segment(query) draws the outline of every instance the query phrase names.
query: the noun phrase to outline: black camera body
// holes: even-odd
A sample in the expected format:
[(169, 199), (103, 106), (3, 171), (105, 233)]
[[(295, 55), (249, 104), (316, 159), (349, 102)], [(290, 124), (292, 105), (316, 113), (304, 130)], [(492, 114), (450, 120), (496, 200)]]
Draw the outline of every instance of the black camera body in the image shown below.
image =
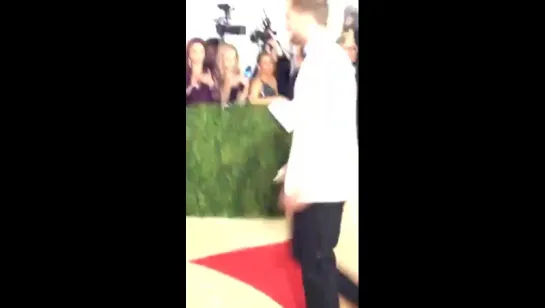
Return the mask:
[(271, 22), (269, 18), (265, 16), (262, 23), (263, 27), (263, 31), (257, 30), (255, 30), (250, 36), (251, 43), (252, 42), (257, 44), (262, 43), (263, 45), (267, 43), (272, 37), (270, 33), (272, 33), (276, 36), (276, 31), (273, 31), (271, 27)]
[(244, 26), (240, 26), (236, 25), (236, 26), (232, 25), (217, 23), (216, 26), (216, 31), (218, 35), (219, 35), (222, 39), (227, 32), (227, 34), (240, 35), (245, 35), (246, 33), (246, 27)]
[(219, 36), (223, 39), (225, 34), (243, 35), (246, 34), (246, 27), (239, 25), (230, 25), (231, 14), (230, 14), (233, 9), (229, 4), (218, 4), (217, 7), (224, 12), (224, 17), (216, 20), (216, 31)]

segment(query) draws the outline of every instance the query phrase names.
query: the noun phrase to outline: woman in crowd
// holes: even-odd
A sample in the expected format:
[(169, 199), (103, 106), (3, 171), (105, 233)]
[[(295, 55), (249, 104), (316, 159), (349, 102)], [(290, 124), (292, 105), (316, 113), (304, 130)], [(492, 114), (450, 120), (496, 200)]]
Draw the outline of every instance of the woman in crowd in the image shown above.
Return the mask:
[(337, 42), (346, 52), (354, 65), (355, 66), (357, 62), (358, 54), (358, 48), (356, 43), (354, 31), (350, 29), (349, 31), (343, 32)]
[(239, 57), (236, 48), (232, 45), (224, 43), (221, 43), (218, 48), (216, 67), (216, 76), (219, 92), (219, 96), (222, 106), (226, 106), (232, 102), (237, 102), (241, 103), (245, 102), (247, 97), (249, 88), (248, 81), (241, 73), (239, 65)]
[(345, 51), (352, 62), (355, 69), (355, 73), (356, 81), (359, 81), (358, 71), (357, 66), (358, 68), (358, 47), (355, 39), (354, 32), (351, 28), (347, 31), (342, 33), (337, 42)]
[[(355, 68), (355, 75), (356, 83), (360, 84), (359, 83), (358, 68), (358, 48), (357, 43), (355, 39), (355, 33), (350, 29), (347, 31), (342, 33), (340, 37), (337, 42), (346, 52), (348, 56), (352, 62)], [(356, 107), (356, 119), (357, 127), (359, 124), (359, 112), (357, 112), (359, 107), (359, 103)], [(360, 102), (359, 98), (358, 102)], [(358, 89), (359, 92), (359, 86)], [(359, 97), (359, 93), (358, 96)]]
[(258, 105), (265, 105), (270, 103), (274, 99), (278, 98), (278, 88), (275, 73), (275, 66), (276, 64), (272, 55), (266, 52), (264, 52), (259, 54), (257, 61), (257, 75), (252, 81), (250, 88), (249, 100), (251, 104)]
[(216, 87), (210, 70), (204, 67), (205, 53), (205, 43), (202, 39), (194, 38), (189, 41), (186, 47), (186, 105), (189, 105), (197, 103), (212, 103), (214, 100), (213, 93)]
[(218, 47), (221, 41), (217, 38), (210, 38), (206, 40), (205, 53), (204, 67), (210, 69), (213, 73), (216, 69), (216, 63)]

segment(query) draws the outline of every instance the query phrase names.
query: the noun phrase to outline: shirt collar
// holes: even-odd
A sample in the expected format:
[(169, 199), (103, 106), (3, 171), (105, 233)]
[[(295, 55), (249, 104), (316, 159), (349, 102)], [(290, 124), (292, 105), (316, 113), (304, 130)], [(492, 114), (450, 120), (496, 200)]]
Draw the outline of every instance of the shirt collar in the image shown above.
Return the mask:
[(314, 27), (309, 30), (309, 34), (307, 42), (303, 50), (304, 54), (308, 54), (310, 51), (311, 53), (313, 49), (320, 49), (319, 45), (322, 43), (327, 41), (330, 36), (326, 29), (322, 27)]

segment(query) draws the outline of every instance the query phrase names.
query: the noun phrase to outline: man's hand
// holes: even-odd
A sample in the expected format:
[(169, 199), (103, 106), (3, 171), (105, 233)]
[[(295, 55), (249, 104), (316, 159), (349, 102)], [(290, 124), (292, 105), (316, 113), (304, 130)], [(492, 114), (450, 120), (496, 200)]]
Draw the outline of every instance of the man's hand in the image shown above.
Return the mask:
[(287, 165), (285, 165), (280, 169), (278, 170), (277, 174), (273, 180), (273, 182), (277, 183), (281, 183), (284, 182), (285, 178), (286, 170)]
[(282, 189), (280, 193), (279, 200), (279, 205), (284, 209), (287, 214), (292, 214), (290, 213), (298, 212), (304, 209), (309, 205), (298, 201), (298, 195), (296, 194), (290, 196), (285, 194), (284, 189)]

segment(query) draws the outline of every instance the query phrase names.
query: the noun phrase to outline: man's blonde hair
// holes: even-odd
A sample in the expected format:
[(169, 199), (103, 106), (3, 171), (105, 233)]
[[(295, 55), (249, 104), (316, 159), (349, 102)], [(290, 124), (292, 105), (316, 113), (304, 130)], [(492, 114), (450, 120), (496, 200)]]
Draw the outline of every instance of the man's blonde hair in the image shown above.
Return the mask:
[(291, 8), (295, 10), (300, 12), (307, 13), (313, 16), (319, 24), (326, 26), (328, 19), (329, 11), (328, 0), (290, 0), (290, 4)]

